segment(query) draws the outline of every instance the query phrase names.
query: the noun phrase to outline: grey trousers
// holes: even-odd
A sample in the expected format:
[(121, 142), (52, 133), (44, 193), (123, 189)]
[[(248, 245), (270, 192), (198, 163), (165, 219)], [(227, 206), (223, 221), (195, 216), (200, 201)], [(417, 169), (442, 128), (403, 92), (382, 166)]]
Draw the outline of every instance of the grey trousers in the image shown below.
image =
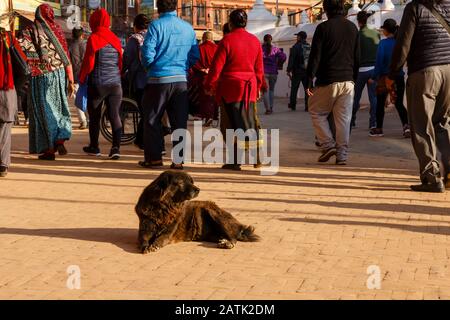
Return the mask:
[[(337, 158), (340, 160), (347, 160), (350, 134), (350, 125), (352, 116), (354, 93), (354, 83), (350, 81), (334, 83), (326, 86), (316, 87), (314, 90), (314, 94), (309, 100), (309, 110), (312, 120), (316, 136), (320, 144), (323, 151), (336, 147), (337, 149)], [(336, 133), (336, 139), (334, 139), (332, 129), (329, 122), (329, 114), (333, 115)]]
[(439, 150), (445, 175), (450, 173), (450, 65), (442, 65), (427, 68), (409, 75), (406, 88), (408, 107), (408, 112), (412, 135), (413, 146), (420, 165), (420, 175), (422, 182), (435, 183), (441, 179), (441, 168), (437, 156)]
[(0, 166), (7, 167), (7, 169), (10, 165), (11, 159), (10, 160), (11, 144), (11, 132), (13, 124), (13, 122), (0, 122)]

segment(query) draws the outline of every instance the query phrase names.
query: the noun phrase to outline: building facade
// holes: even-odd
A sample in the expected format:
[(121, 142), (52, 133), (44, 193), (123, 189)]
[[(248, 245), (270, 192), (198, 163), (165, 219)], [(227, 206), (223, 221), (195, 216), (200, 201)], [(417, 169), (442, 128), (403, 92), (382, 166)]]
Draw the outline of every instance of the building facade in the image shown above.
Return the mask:
[[(178, 12), (179, 16), (193, 25), (195, 30), (212, 30), (217, 32), (221, 31), (223, 24), (227, 22), (229, 13), (233, 10), (238, 8), (242, 8), (248, 11), (251, 10), (255, 2), (254, 0), (178, 0)], [(308, 7), (314, 4), (314, 1), (308, 0), (279, 0), (277, 5), (277, 0), (265, 0), (265, 7), (275, 15), (288, 14), (290, 15), (289, 19), (291, 26), (300, 23), (300, 14), (295, 14)]]

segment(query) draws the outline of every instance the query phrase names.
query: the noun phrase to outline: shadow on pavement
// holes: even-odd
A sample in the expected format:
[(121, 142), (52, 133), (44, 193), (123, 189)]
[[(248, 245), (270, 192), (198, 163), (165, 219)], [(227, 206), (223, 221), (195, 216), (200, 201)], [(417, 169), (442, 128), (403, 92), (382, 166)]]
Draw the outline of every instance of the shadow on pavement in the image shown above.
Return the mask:
[(316, 224), (342, 225), (355, 226), (360, 226), (381, 227), (385, 228), (398, 229), (412, 232), (433, 234), (436, 235), (450, 235), (450, 227), (434, 226), (417, 226), (401, 224), (385, 223), (372, 222), (356, 221), (341, 221), (320, 219), (298, 218), (281, 218), (280, 221), (297, 222)]
[(11, 235), (16, 235), (33, 236), (55, 238), (70, 239), (94, 242), (110, 243), (118, 247), (127, 252), (137, 254), (139, 253), (137, 249), (137, 229), (115, 228), (85, 228), (37, 229), (5, 228), (0, 228), (0, 234)]

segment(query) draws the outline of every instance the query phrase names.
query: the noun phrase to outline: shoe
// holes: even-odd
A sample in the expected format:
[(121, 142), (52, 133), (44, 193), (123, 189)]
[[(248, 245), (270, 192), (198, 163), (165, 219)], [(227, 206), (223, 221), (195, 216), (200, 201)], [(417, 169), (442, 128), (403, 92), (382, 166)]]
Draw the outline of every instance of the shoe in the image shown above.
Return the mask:
[(369, 131), (369, 136), (372, 137), (382, 137), (384, 136), (383, 129), (379, 128), (374, 128)]
[(79, 127), (79, 130), (86, 130), (87, 128), (87, 123), (81, 123)]
[(85, 146), (87, 147), (83, 147), (83, 151), (88, 154), (92, 156), (97, 156), (97, 157), (101, 156), (101, 153), (99, 148), (97, 146), (97, 148), (89, 146)]
[(411, 133), (410, 126), (407, 124), (405, 124), (403, 128), (403, 137), (406, 138), (411, 138)]
[(163, 165), (164, 165), (162, 160), (156, 160), (158, 161), (153, 161), (149, 162), (145, 161), (141, 161), (137, 164), (143, 168), (152, 169), (157, 169), (163, 167)]
[(183, 164), (178, 164), (172, 163), (170, 167), (170, 169), (175, 170), (184, 170)]
[(336, 165), (340, 165), (343, 166), (347, 165), (347, 160), (339, 159), (336, 160)]
[(56, 146), (56, 150), (60, 156), (64, 156), (68, 154), (67, 150), (64, 145), (65, 144), (59, 144)]
[(450, 189), (450, 172), (448, 175), (447, 173), (444, 179), (445, 188), (448, 189)]
[(420, 192), (437, 193), (444, 193), (445, 191), (445, 187), (443, 182), (441, 181), (440, 181), (436, 183), (430, 183), (418, 185), (414, 185), (410, 187), (412, 191)]
[(167, 155), (166, 149), (165, 151), (164, 149), (161, 153), (162, 157), (163, 156)]
[(0, 177), (6, 177), (8, 173), (8, 168), (4, 166), (0, 166)]
[(50, 161), (54, 161), (56, 158), (54, 153), (48, 152), (43, 154), (38, 157), (39, 160)]
[(111, 160), (119, 160), (120, 158), (120, 149), (117, 147), (112, 147), (108, 157)]
[(237, 164), (226, 164), (222, 166), (222, 169), (226, 170), (241, 171), (242, 169), (241, 170), (241, 165)]
[(321, 156), (319, 157), (318, 162), (323, 163), (328, 162), (332, 156), (335, 156), (337, 151), (336, 148), (331, 148), (323, 152)]
[(270, 115), (272, 112), (269, 110), (268, 109), (265, 113), (265, 115)]

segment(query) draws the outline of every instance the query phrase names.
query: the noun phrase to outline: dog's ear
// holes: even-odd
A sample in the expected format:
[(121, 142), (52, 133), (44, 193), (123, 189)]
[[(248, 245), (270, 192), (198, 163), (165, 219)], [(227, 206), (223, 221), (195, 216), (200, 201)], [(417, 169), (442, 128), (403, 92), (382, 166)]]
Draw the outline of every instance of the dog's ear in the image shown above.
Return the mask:
[(157, 184), (159, 188), (163, 191), (165, 191), (171, 184), (171, 175), (167, 172), (163, 172), (158, 179)]

